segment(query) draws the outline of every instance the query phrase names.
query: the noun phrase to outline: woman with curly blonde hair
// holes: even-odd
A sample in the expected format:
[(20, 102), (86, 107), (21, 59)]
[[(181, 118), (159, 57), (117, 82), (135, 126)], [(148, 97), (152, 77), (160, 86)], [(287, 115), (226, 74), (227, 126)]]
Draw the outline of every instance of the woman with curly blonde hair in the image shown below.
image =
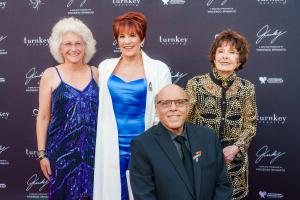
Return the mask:
[(92, 198), (93, 190), (94, 161), (98, 103), (98, 95), (99, 91), (97, 83), (98, 77), (98, 69), (87, 64), (95, 53), (95, 45), (96, 43), (90, 30), (81, 20), (71, 17), (58, 21), (53, 28), (49, 42), (50, 50), (53, 56), (59, 64), (57, 66), (48, 68), (44, 72), (40, 83), (39, 96), (39, 111), (36, 126), (38, 150), (38, 156), (42, 172), (49, 181), (49, 199), (54, 200), (62, 199), (67, 200), (82, 200)]

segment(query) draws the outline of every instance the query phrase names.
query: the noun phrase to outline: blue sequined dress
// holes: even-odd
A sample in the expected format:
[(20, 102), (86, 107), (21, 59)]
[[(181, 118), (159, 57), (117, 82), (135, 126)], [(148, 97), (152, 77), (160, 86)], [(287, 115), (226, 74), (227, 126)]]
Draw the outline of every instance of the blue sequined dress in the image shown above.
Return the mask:
[(147, 84), (146, 80), (144, 78), (128, 82), (123, 81), (122, 79), (112, 74), (108, 81), (108, 87), (112, 100), (114, 112), (116, 119), (118, 130), (120, 161), (121, 188), (122, 200), (127, 200), (128, 196), (126, 178), (126, 172), (130, 158), (130, 143), (133, 138), (139, 135), (144, 132), (145, 126), (145, 110), (146, 106)]
[(97, 122), (98, 100), (99, 89), (91, 71), (91, 80), (85, 88), (81, 91), (64, 82), (60, 75), (57, 67), (55, 67), (61, 81), (59, 85), (52, 93), (52, 100), (51, 119), (48, 130), (47, 147), (47, 151), (52, 171), (51, 180), (49, 184), (49, 199), (54, 200), (79, 200), (83, 197), (88, 197), (92, 198), (93, 190), (94, 159), (95, 151), (96, 130)]

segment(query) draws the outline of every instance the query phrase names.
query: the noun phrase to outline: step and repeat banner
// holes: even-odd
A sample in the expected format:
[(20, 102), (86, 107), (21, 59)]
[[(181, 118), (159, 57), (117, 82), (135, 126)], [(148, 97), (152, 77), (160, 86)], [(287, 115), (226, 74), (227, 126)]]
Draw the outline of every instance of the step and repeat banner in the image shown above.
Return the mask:
[(230, 28), (239, 32), (247, 38), (251, 46), (250, 58), (245, 67), (238, 75), (255, 83), (256, 89), (258, 112), (258, 124), (257, 133), (249, 150), (250, 164), (249, 178), (250, 188), (249, 199), (287, 199), (292, 200), (299, 199), (297, 189), (299, 177), (300, 162), (299, 149), (300, 134), (297, 124), (299, 117), (299, 82), (300, 68), (299, 64), (300, 30), (300, 1), (296, 0), (17, 0), (0, 0), (0, 199), (18, 200), (29, 199), (47, 199), (47, 191), (48, 183), (41, 173), (37, 159), (35, 127), (35, 123), (38, 112), (38, 96), (39, 82), (43, 71), (47, 68), (56, 64), (49, 51), (48, 41), (53, 25), (63, 17), (73, 16), (79, 18), (87, 24), (92, 31), (97, 42), (97, 53), (89, 64), (97, 66), (103, 59), (111, 57), (118, 57), (120, 53), (112, 32), (112, 22), (115, 17), (127, 11), (141, 11), (147, 16), (149, 25), (144, 49), (151, 57), (164, 61), (172, 70), (173, 81), (185, 87), (187, 80), (196, 75), (206, 73), (210, 70), (210, 66), (207, 55), (208, 49), (216, 34), (226, 28)]

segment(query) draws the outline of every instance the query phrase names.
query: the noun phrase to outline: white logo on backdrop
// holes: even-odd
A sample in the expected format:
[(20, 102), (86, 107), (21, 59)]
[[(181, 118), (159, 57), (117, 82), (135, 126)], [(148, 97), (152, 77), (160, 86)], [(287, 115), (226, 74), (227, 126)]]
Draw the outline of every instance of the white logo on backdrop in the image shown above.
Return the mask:
[(33, 117), (37, 117), (39, 110), (37, 109), (33, 109), (32, 114)]
[[(212, 5), (213, 2), (215, 2), (215, 0), (208, 0), (207, 4), (206, 4), (208, 7)], [(227, 0), (221, 0), (220, 5), (223, 6), (229, 1)]]
[(26, 190), (27, 192), (31, 190), (33, 188), (38, 188), (38, 191), (41, 192), (49, 182), (48, 181), (46, 178), (39, 178), (37, 174), (33, 174), (27, 181), (27, 186)]
[(48, 46), (49, 40), (48, 38), (43, 38), (40, 36), (36, 37), (38, 38), (30, 38), (24, 37), (23, 41), (25, 45), (26, 44), (28, 46)]
[(39, 72), (37, 72), (35, 67), (32, 68), (26, 73), (25, 78), (26, 78), (25, 85), (27, 85), (32, 81), (30, 80), (36, 79), (40, 79), (42, 77), (43, 73), (43, 72), (39, 74), (37, 73)]
[(270, 25), (265, 25), (259, 29), (256, 35), (257, 39), (256, 41), (256, 45), (259, 45), (256, 51), (265, 52), (285, 51), (286, 51), (286, 48), (282, 45), (275, 45), (275, 44), (279, 38), (283, 37), (287, 32), (288, 31), (282, 31), (277, 29), (273, 30), (270, 27)]
[(41, 4), (43, 4), (41, 0), (29, 0), (29, 5), (34, 9), (38, 10)]
[(278, 4), (282, 4), (283, 5), (287, 3), (287, 0), (257, 0), (257, 2), (263, 5), (269, 5)]
[(37, 156), (37, 151), (35, 150), (29, 150), (27, 147), (25, 150), (25, 154), (30, 158), (36, 158)]
[(180, 5), (185, 4), (186, 1), (184, 0), (162, 0), (164, 6), (165, 5), (170, 5), (168, 4), (173, 5)]
[(5, 78), (4, 77), (0, 77), (0, 83), (4, 83), (5, 82)]
[(7, 36), (1, 35), (0, 36), (0, 42), (2, 42), (5, 38), (6, 40)]
[(116, 53), (120, 53), (120, 48), (119, 48), (117, 40), (114, 40), (112, 45), (113, 47), (113, 52)]
[(0, 8), (3, 9), (6, 7), (7, 2), (4, 2), (0, 1)]
[(286, 152), (282, 152), (275, 150), (271, 152), (271, 151), (267, 145), (266, 145), (262, 147), (257, 151), (256, 156), (255, 164), (259, 164), (260, 162), (268, 159), (270, 161), (268, 161), (270, 165), (274, 164), (275, 161), (279, 158), (286, 154)]
[(259, 191), (259, 193), (258, 193), (261, 199), (266, 199), (264, 198), (273, 199), (282, 199), (284, 197), (283, 194), (279, 193), (272, 193), (266, 192), (264, 189), (263, 191)]
[[(0, 55), (6, 55), (7, 53), (6, 49), (2, 48), (0, 48)], [(8, 37), (5, 35), (0, 35), (0, 43), (6, 39)]]
[(0, 189), (5, 189), (6, 188), (6, 184), (4, 183), (0, 183)]
[[(86, 2), (88, 0), (81, 0), (77, 1), (81, 4), (79, 4), (79, 7), (83, 7), (83, 6)], [(67, 7), (70, 7), (75, 1), (76, 0), (68, 0)]]
[(267, 77), (259, 77), (259, 80), (261, 84), (265, 84), (267, 80)]
[(203, 0), (206, 1), (206, 5), (208, 8), (207, 13), (212, 14), (233, 14), (237, 13), (237, 10), (235, 8), (231, 7), (225, 7), (225, 5), (230, 1), (228, 0), (217, 0), (219, 1), (213, 0)]
[(112, 3), (116, 6), (126, 6), (124, 7), (129, 6), (139, 6), (139, 5), (141, 1), (142, 0), (113, 0)]
[(171, 71), (172, 81), (172, 83), (176, 84), (177, 83), (183, 78), (188, 75), (188, 73), (176, 72)]
[(254, 163), (255, 163), (256, 167), (256, 171), (265, 172), (270, 172), (281, 173), (286, 171), (284, 167), (280, 165), (279, 166), (281, 158), (287, 154), (286, 152), (282, 152), (278, 150), (271, 150), (268, 145), (264, 145), (264, 146), (257, 150), (256, 155), (256, 159)]
[(83, 8), (85, 5), (87, 1), (88, 0), (67, 0), (67, 6), (66, 4), (67, 8), (68, 8), (72, 6), (72, 7), (76, 7), (77, 5), (77, 8), (70, 8), (70, 10), (68, 12), (69, 15), (89, 15), (94, 14), (94, 10), (91, 8)]
[[(25, 86), (27, 86), (26, 91), (29, 92), (37, 92), (39, 88), (40, 77), (41, 78), (43, 74), (43, 72), (39, 73), (38, 73), (35, 67), (32, 67), (25, 75)], [(35, 80), (33, 84), (35, 84), (35, 86), (30, 86), (28, 85), (32, 85), (32, 81)]]
[(285, 116), (280, 116), (274, 113), (275, 114), (267, 115), (262, 115), (257, 117), (257, 122), (261, 124), (277, 124), (282, 125), (286, 123), (287, 119), (287, 117)]
[(8, 118), (10, 114), (9, 112), (0, 112), (0, 119), (8, 119)]
[(2, 153), (10, 148), (9, 146), (1, 145), (0, 146), (0, 154), (2, 154)]
[(257, 37), (256, 44), (260, 44), (259, 43), (267, 38), (270, 38), (270, 44), (272, 44), (281, 36), (287, 32), (288, 31), (280, 31), (277, 29), (273, 31), (270, 29), (269, 25), (266, 25), (262, 27), (257, 33)]
[(267, 78), (269, 77), (259, 77), (260, 84), (283, 84), (284, 80), (283, 82), (283, 78), (279, 78), (271, 77)]
[[(6, 146), (2, 144), (1, 146), (0, 144), (0, 155), (1, 155), (11, 147), (7, 146)], [(9, 161), (8, 160), (4, 160), (0, 159), (0, 166), (3, 165), (9, 165)]]
[(265, 198), (267, 194), (267, 192), (265, 191), (259, 191), (259, 194), (261, 198)]
[(163, 45), (180, 45), (185, 46), (187, 44), (188, 40), (188, 38), (187, 37), (183, 37), (176, 35), (172, 37), (165, 37), (160, 35), (159, 38), (159, 42)]

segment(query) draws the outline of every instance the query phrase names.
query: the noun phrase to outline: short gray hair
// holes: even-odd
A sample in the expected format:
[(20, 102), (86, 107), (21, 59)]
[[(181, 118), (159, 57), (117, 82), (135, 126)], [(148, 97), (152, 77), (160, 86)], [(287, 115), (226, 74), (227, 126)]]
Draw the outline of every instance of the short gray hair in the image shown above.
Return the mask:
[(52, 31), (51, 35), (49, 39), (49, 43), (50, 51), (55, 60), (59, 63), (63, 63), (64, 59), (60, 52), (60, 47), (62, 40), (63, 35), (66, 33), (71, 32), (76, 34), (82, 37), (84, 43), (85, 49), (84, 60), (84, 64), (88, 63), (95, 53), (96, 51), (96, 40), (95, 40), (91, 31), (82, 21), (78, 19), (73, 17), (68, 17), (70, 18), (64, 18), (60, 20), (56, 23), (52, 29)]

